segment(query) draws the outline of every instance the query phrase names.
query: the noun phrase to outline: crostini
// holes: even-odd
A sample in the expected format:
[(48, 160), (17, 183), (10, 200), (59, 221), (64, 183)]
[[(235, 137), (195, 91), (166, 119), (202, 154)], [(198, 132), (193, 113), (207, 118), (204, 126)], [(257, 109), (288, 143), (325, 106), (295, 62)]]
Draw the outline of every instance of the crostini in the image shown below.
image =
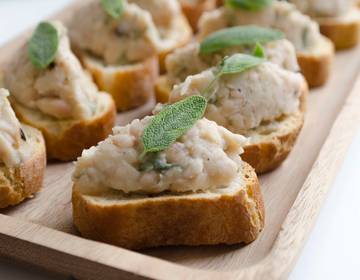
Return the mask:
[(22, 46), (15, 55), (13, 60), (5, 67), (4, 76), (4, 84), (11, 92), (10, 101), (20, 121), (37, 128), (42, 132), (45, 138), (48, 158), (66, 161), (75, 159), (81, 154), (82, 150), (91, 146), (106, 138), (115, 124), (116, 110), (115, 105), (110, 95), (99, 91), (89, 75), (83, 70), (79, 61), (71, 51), (69, 41), (66, 30), (60, 22), (44, 22), (39, 24), (29, 41)]
[(46, 155), (44, 139), (40, 131), (26, 125), (20, 124), (13, 111), (8, 100), (9, 92), (4, 89), (0, 89), (0, 208), (4, 208), (18, 204), (40, 190), (42, 185), (46, 163)]
[(157, 53), (158, 32), (150, 14), (136, 5), (124, 3), (122, 9), (117, 13), (109, 8), (99, 0), (84, 1), (84, 3), (74, 10), (68, 26), (72, 46), (86, 69), (90, 71), (99, 89), (111, 94), (114, 100), (118, 111), (125, 111), (139, 107), (151, 101), (154, 96), (153, 88), (159, 72)]
[(337, 49), (345, 49), (353, 47), (357, 45), (359, 41), (360, 31), (360, 11), (356, 1), (354, 0), (319, 0), (315, 1), (303, 0), (291, 0), (288, 1), (296, 5), (299, 10), (309, 15), (319, 23), (321, 33), (328, 37), (334, 44)]
[(159, 35), (156, 43), (159, 59), (160, 71), (164, 73), (165, 65), (165, 60), (167, 55), (176, 49), (183, 46), (192, 40), (192, 29), (182, 11), (181, 7), (178, 2), (178, 0), (128, 0), (129, 3), (133, 3), (137, 5), (141, 8), (149, 12), (156, 27)]
[(320, 33), (319, 25), (308, 16), (303, 14), (292, 4), (281, 1), (256, 1), (249, 7), (233, 0), (228, 0), (224, 6), (210, 12), (204, 13), (199, 22), (199, 38), (200, 40), (212, 33), (223, 28), (242, 25), (254, 24), (262, 26), (274, 28), (284, 32), (286, 38), (293, 43), (296, 49), (300, 67), (310, 87), (322, 86), (328, 80), (334, 55), (334, 46), (331, 41)]
[(198, 27), (198, 22), (201, 16), (204, 12), (214, 10), (217, 6), (217, 1), (215, 0), (182, 0), (178, 1), (180, 2), (183, 12), (187, 18), (194, 32), (196, 32)]
[(117, 127), (109, 138), (83, 153), (76, 163), (73, 178), (73, 217), (75, 226), (84, 237), (132, 249), (141, 249), (151, 247), (170, 245), (200, 245), (248, 243), (256, 239), (264, 225), (264, 206), (256, 173), (248, 164), (242, 161), (240, 156), (246, 140), (243, 136), (235, 134), (211, 121), (201, 118), (206, 107), (206, 100), (199, 96), (192, 96), (178, 103), (167, 106), (157, 115), (134, 121), (125, 127)]
[[(239, 63), (250, 64), (242, 72), (236, 73), (232, 72), (225, 75), (219, 76), (219, 66), (211, 68), (200, 73), (186, 78), (185, 82), (175, 86), (170, 96), (169, 103), (173, 103), (193, 95), (207, 96), (209, 102), (204, 116), (231, 131), (248, 137), (248, 141), (244, 148), (243, 160), (247, 162), (259, 173), (265, 173), (278, 167), (286, 158), (292, 149), (301, 130), (304, 122), (305, 100), (308, 93), (307, 83), (301, 74), (286, 70), (274, 63), (263, 60), (256, 60), (247, 55), (235, 54), (224, 61), (238, 60)], [(258, 65), (250, 63), (258, 61)]]
[(227, 28), (213, 33), (207, 37), (200, 43), (195, 42), (177, 50), (168, 56), (166, 62), (166, 75), (161, 76), (156, 83), (155, 89), (157, 101), (161, 103), (165, 103), (169, 101), (169, 96), (174, 85), (184, 82), (187, 77), (201, 72), (217, 65), (221, 62), (224, 57), (239, 53), (252, 53), (257, 43), (263, 43), (264, 50), (266, 59), (290, 71), (299, 72), (300, 68), (297, 61), (296, 52), (294, 47), (288, 40), (283, 39), (284, 34), (278, 31), (272, 29), (255, 26), (239, 26), (237, 27)]

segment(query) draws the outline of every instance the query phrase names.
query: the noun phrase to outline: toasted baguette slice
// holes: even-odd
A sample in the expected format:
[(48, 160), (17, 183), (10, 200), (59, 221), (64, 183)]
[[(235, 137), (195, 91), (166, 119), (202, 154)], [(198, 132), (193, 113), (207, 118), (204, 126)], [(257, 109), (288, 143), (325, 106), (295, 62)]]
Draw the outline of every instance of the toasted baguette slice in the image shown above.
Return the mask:
[(46, 164), (46, 155), (44, 139), (40, 131), (26, 125), (22, 125), (22, 129), (26, 137), (26, 144), (20, 149), (24, 149), (29, 158), (19, 166), (10, 168), (4, 166), (0, 166), (0, 208), (16, 205), (40, 190), (42, 185)]
[(359, 41), (360, 29), (360, 10), (356, 7), (343, 16), (330, 18), (318, 18), (316, 19), (320, 26), (321, 33), (328, 37), (334, 44), (336, 49), (338, 50), (351, 48), (357, 45)]
[(320, 39), (318, 45), (308, 52), (298, 52), (297, 54), (298, 62), (300, 66), (302, 72), (306, 79), (309, 86), (312, 87), (316, 87), (321, 86), (325, 84), (329, 78), (331, 72), (334, 55), (334, 46), (332, 42), (328, 39), (322, 35), (321, 41)]
[[(180, 2), (183, 12), (187, 18), (194, 32), (196, 32), (198, 27), (198, 23), (199, 19), (204, 12), (215, 9), (217, 6), (217, 1), (215, 0), (207, 0), (197, 1), (181, 0)], [(201, 3), (196, 3), (196, 2), (200, 2)]]
[(30, 109), (17, 102), (15, 98), (10, 97), (10, 101), (15, 112), (20, 121), (37, 128), (43, 133), (46, 144), (47, 155), (49, 159), (56, 159), (64, 161), (74, 160), (81, 155), (83, 150), (96, 144), (107, 137), (111, 132), (115, 124), (116, 112), (115, 105), (111, 97), (105, 93), (99, 93), (97, 108), (96, 114), (91, 119), (85, 120), (78, 120), (74, 121), (70, 120), (60, 121), (49, 117), (43, 114), (39, 111)]
[(308, 93), (308, 88), (305, 81), (302, 88), (302, 92), (300, 100), (300, 107), (298, 111), (292, 115), (284, 116), (276, 121), (264, 124), (253, 130), (244, 133), (245, 136), (249, 137), (249, 144), (244, 147), (244, 152), (241, 157), (255, 169), (258, 174), (266, 173), (275, 169), (285, 160), (291, 151), (303, 126), (306, 107), (306, 101)]
[(158, 75), (158, 58), (155, 56), (149, 58), (143, 62), (131, 65), (123, 66), (106, 66), (97, 59), (89, 55), (84, 54), (80, 56), (85, 68), (91, 73), (96, 83), (100, 90), (110, 93), (114, 100), (118, 111), (125, 111), (142, 106), (148, 102), (154, 95), (154, 85)]
[(126, 196), (122, 193), (109, 190), (98, 194), (91, 194), (83, 193), (81, 189), (74, 184), (72, 196), (74, 224), (84, 237), (131, 249), (139, 249), (151, 247), (171, 245), (191, 245), (232, 244), (244, 242), (249, 243), (256, 239), (264, 225), (264, 206), (256, 173), (248, 164), (243, 163), (242, 174), (242, 184), (233, 183), (231, 187), (205, 192), (178, 194), (165, 193), (158, 196)]

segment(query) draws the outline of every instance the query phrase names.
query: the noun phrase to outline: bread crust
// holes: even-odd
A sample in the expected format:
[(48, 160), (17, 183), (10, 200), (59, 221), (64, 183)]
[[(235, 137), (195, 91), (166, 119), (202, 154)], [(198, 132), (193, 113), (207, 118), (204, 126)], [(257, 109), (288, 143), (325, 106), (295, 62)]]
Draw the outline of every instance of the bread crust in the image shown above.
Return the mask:
[(212, 10), (216, 8), (217, 6), (217, 1), (215, 0), (203, 0), (201, 4), (192, 4), (187, 1), (180, 1), (183, 12), (188, 20), (194, 32), (196, 32), (198, 28), (198, 22), (201, 16), (204, 12)]
[(298, 62), (300, 66), (302, 72), (307, 81), (308, 84), (311, 88), (321, 86), (325, 84), (329, 78), (332, 69), (332, 65), (334, 56), (334, 47), (331, 41), (323, 36), (321, 45), (324, 47), (318, 46), (321, 50), (315, 53), (310, 52), (308, 53), (304, 53), (298, 52), (297, 55)]
[(47, 155), (49, 159), (55, 159), (63, 161), (69, 161), (74, 160), (81, 155), (83, 150), (95, 145), (106, 138), (111, 133), (114, 126), (115, 125), (116, 113), (115, 105), (111, 97), (105, 93), (99, 93), (103, 108), (93, 118), (85, 120), (67, 121), (50, 120), (40, 122), (35, 119), (34, 115), (39, 113), (33, 110), (26, 108), (17, 102), (14, 98), (10, 98), (12, 106), (19, 120), (27, 124), (37, 128), (43, 133), (45, 139)]
[(360, 12), (358, 18), (354, 18), (353, 20), (337, 20), (335, 17), (334, 19), (318, 20), (320, 26), (320, 30), (322, 34), (329, 38), (334, 44), (336, 49), (339, 50), (351, 48), (355, 46), (359, 43), (360, 29)]
[(159, 71), (158, 60), (157, 56), (153, 56), (140, 63), (127, 66), (110, 66), (106, 67), (100, 62), (85, 53), (79, 56), (84, 66), (92, 75), (96, 84), (100, 90), (110, 93), (114, 100), (118, 111), (125, 111), (139, 107), (147, 103), (154, 95), (154, 89), (155, 81), (157, 80)]
[(283, 129), (262, 137), (254, 143), (249, 144), (244, 147), (244, 152), (241, 157), (245, 161), (251, 165), (256, 171), (259, 174), (265, 173), (273, 170), (279, 166), (287, 157), (293, 148), (303, 126), (306, 107), (306, 101), (308, 93), (308, 88), (305, 80), (301, 92), (302, 92), (300, 100), (300, 110), (296, 113), (290, 116), (279, 122), (280, 126), (288, 121), (291, 125), (285, 129)]
[(76, 185), (73, 186), (73, 214), (74, 224), (84, 237), (131, 249), (141, 249), (151, 247), (174, 245), (187, 245), (192, 246), (199, 245), (249, 243), (256, 239), (264, 225), (264, 206), (258, 180), (254, 171), (248, 164), (243, 163), (244, 181), (247, 187), (231, 194), (223, 194), (215, 198), (202, 197), (188, 198), (180, 195), (163, 198), (148, 198), (126, 203), (101, 204), (81, 193)]
[(155, 89), (156, 101), (160, 103), (167, 103), (169, 100), (170, 95), (172, 90), (172, 86), (168, 79), (166, 75), (161, 75), (157, 80), (155, 84)]
[(0, 168), (0, 208), (4, 208), (18, 204), (41, 189), (46, 165), (46, 158), (45, 143), (41, 132), (34, 128), (22, 124), (22, 128), (28, 137), (29, 142), (31, 139), (32, 149), (31, 157), (27, 161), (16, 167), (8, 168), (4, 166)]

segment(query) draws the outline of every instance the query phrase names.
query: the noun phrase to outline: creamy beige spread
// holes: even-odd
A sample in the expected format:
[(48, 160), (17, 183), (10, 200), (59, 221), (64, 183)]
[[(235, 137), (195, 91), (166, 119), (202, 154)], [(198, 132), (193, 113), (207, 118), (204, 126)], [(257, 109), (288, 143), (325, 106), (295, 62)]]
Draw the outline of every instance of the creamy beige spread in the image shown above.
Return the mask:
[[(223, 126), (236, 133), (242, 133), (250, 129), (256, 128), (264, 122), (273, 121), (282, 116), (296, 112), (299, 108), (299, 99), (301, 92), (301, 88), (304, 82), (302, 75), (285, 70), (274, 63), (266, 62), (258, 66), (247, 71), (237, 74), (227, 75), (217, 80), (209, 94), (210, 98), (205, 117)], [(170, 103), (175, 102), (191, 95), (203, 94), (208, 85), (215, 79), (214, 69), (210, 69), (198, 74), (187, 78), (184, 83), (174, 87), (170, 97)]]
[(137, 5), (141, 8), (147, 11), (151, 14), (153, 22), (155, 23), (158, 28), (166, 28), (170, 26), (173, 20), (175, 16), (176, 17), (181, 13), (181, 9), (179, 5), (177, 0), (128, 0), (129, 3), (133, 3)]
[(317, 17), (333, 17), (340, 16), (346, 13), (355, 6), (357, 0), (290, 0), (289, 2), (295, 4), (298, 9), (304, 13)]
[(159, 35), (157, 30), (152, 20), (150, 13), (133, 4), (125, 4), (125, 9), (119, 18), (115, 19), (108, 15), (101, 5), (100, 0), (94, 0), (87, 3), (74, 13), (69, 29), (72, 42), (78, 48), (102, 59), (105, 64), (116, 65), (135, 63), (148, 58), (157, 53), (157, 42)]
[(20, 145), (21, 143), (21, 128), (20, 124), (13, 111), (7, 98), (9, 95), (8, 91), (0, 88), (0, 166), (2, 162), (9, 167), (18, 165), (21, 161)]
[(160, 52), (166, 52), (183, 43), (185, 38), (191, 36), (191, 32), (190, 27), (186, 27), (184, 22), (184, 18), (182, 14), (182, 9), (177, 0), (129, 0), (129, 2), (138, 5), (142, 9), (150, 13), (153, 21), (156, 27), (157, 34), (154, 39), (154, 42), (159, 53)]
[[(224, 57), (232, 55), (236, 53), (251, 53), (254, 47), (241, 46), (228, 48), (226, 50), (212, 54), (207, 55), (199, 53), (200, 46), (199, 43), (193, 43), (177, 50), (168, 56), (166, 60), (167, 76), (172, 84), (183, 82), (188, 76), (197, 74), (207, 69), (217, 65)], [(288, 70), (296, 72), (299, 71), (299, 66), (297, 62), (296, 52), (292, 44), (287, 39), (270, 42), (264, 45), (264, 48), (267, 60), (276, 64)]]
[(140, 139), (146, 126), (153, 117), (147, 117), (141, 120), (135, 120), (130, 124), (124, 127), (116, 127), (110, 137), (96, 146), (84, 151), (76, 164), (73, 180), (76, 185), (89, 191), (98, 191), (105, 188), (115, 189), (128, 193), (158, 193), (166, 191), (175, 192), (189, 192), (204, 191), (228, 186), (236, 178), (241, 174), (241, 159), (239, 155), (242, 154), (246, 140), (243, 136), (235, 134), (207, 119), (201, 119), (186, 133), (164, 151), (159, 153), (159, 160), (164, 163), (173, 164), (172, 168), (162, 171), (141, 171), (140, 155), (143, 149)]
[(31, 62), (28, 55), (28, 48), (27, 44), (19, 50), (13, 62), (6, 68), (4, 78), (5, 85), (11, 92), (16, 101), (25, 107), (39, 111), (48, 116), (58, 119), (86, 119), (92, 117), (96, 108), (96, 102), (98, 94), (98, 90), (88, 74), (82, 68), (80, 63), (71, 50), (66, 30), (60, 22), (53, 23), (57, 30), (59, 35), (59, 47), (54, 61), (46, 70), (38, 70)]
[(312, 21), (310, 17), (301, 13), (295, 6), (286, 2), (274, 1), (271, 5), (263, 10), (258, 12), (250, 12), (245, 10), (229, 8), (225, 6), (213, 11), (204, 14), (201, 18), (199, 24), (200, 38), (203, 38), (213, 32), (223, 28), (241, 25), (255, 24), (280, 30), (284, 33), (287, 39), (293, 43), (297, 51), (307, 51), (315, 47), (321, 37), (318, 24), (316, 22)]

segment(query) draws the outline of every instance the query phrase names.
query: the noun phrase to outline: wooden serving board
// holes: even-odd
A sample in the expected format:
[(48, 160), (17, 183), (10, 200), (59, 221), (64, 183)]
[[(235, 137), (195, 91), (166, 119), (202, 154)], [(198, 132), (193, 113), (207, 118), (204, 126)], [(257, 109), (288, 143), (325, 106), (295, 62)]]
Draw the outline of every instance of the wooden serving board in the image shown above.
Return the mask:
[[(43, 190), (33, 198), (18, 206), (0, 212), (0, 253), (10, 257), (83, 279), (140, 279), (145, 278), (168, 279), (282, 279), (288, 276), (312, 228), (329, 189), (342, 163), (348, 148), (359, 126), (360, 116), (360, 47), (352, 50), (338, 53), (334, 63), (332, 77), (326, 86), (312, 91), (308, 101), (308, 109), (305, 125), (296, 146), (284, 164), (274, 172), (260, 177), (266, 208), (266, 226), (258, 239), (250, 245), (183, 247), (169, 247), (135, 252), (81, 238), (72, 223), (71, 194), (71, 175), (73, 168), (73, 163), (58, 164), (50, 163), (47, 168)], [(18, 48), (26, 34), (0, 48), (0, 65), (4, 66), (14, 49)], [(119, 115), (119, 123), (124, 124), (148, 111), (152, 105), (148, 104), (145, 108), (125, 114)], [(69, 7), (55, 17), (64, 21), (73, 7)]]

